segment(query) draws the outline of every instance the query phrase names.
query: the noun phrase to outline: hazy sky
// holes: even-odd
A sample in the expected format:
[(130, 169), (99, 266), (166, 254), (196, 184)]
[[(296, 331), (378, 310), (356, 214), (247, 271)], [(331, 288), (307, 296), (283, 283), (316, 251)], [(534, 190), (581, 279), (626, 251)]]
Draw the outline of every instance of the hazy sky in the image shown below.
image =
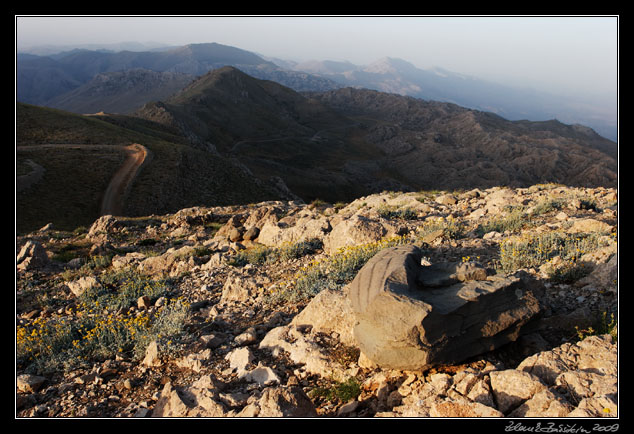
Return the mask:
[(456, 72), (483, 78), (536, 87), (548, 91), (570, 94), (597, 94), (616, 99), (618, 63), (618, 18), (614, 16), (556, 17), (499, 17), (494, 16), (396, 17), (267, 17), (263, 16), (203, 17), (132, 17), (110, 16), (94, 17), (16, 16), (16, 43), (19, 50), (34, 46), (52, 44), (64, 45), (101, 43), (106, 44), (130, 41), (182, 45), (190, 43), (216, 42), (256, 52), (262, 55), (298, 61), (311, 60), (347, 60), (356, 64), (365, 65), (386, 56), (404, 59), (421, 68), (437, 66)]

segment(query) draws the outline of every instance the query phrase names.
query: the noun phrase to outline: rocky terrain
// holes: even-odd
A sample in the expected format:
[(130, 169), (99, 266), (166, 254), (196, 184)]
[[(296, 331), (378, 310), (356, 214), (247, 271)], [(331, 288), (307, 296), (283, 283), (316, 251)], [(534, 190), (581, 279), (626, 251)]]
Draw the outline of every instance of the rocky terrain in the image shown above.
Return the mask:
[[(497, 188), (409, 193), (384, 192), (337, 204), (272, 201), (248, 205), (184, 209), (173, 214), (131, 217), (102, 216), (89, 227), (67, 232), (48, 226), (16, 240), (16, 417), (342, 417), (614, 417), (618, 416), (617, 287), (617, 191), (612, 188), (585, 188), (546, 184), (523, 188)], [(367, 313), (381, 317), (381, 296), (418, 308), (406, 338), (390, 339), (390, 321), (368, 321)], [(418, 354), (407, 367), (381, 357), (380, 342), (396, 345), (403, 354)]]

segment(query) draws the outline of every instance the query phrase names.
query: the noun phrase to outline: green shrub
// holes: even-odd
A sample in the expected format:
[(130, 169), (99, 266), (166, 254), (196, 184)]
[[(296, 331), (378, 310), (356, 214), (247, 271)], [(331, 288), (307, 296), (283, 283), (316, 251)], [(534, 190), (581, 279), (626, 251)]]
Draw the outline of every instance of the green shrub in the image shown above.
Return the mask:
[(607, 312), (602, 312), (600, 316), (595, 320), (594, 325), (584, 329), (579, 329), (579, 327), (575, 327), (578, 339), (582, 340), (589, 336), (598, 335), (609, 334), (616, 343), (618, 336), (618, 328), (614, 313), (610, 313), (609, 320)]
[(544, 198), (537, 203), (533, 208), (531, 212), (531, 216), (536, 216), (544, 214), (552, 211), (559, 210), (565, 205), (565, 200), (561, 198)]
[(381, 205), (377, 210), (379, 214), (382, 218), (391, 219), (397, 219), (412, 220), (417, 218), (417, 212), (408, 207), (409, 208), (400, 208), (396, 206)]
[(255, 247), (238, 252), (228, 263), (235, 266), (242, 266), (247, 264), (260, 265), (277, 263), (299, 258), (314, 253), (323, 247), (322, 241), (316, 238), (292, 243), (287, 242), (276, 248), (259, 245)]
[(358, 380), (353, 377), (351, 377), (342, 382), (335, 382), (332, 386), (326, 387), (317, 387), (311, 390), (310, 395), (314, 398), (323, 398), (329, 401), (334, 402), (345, 403), (357, 398), (361, 392), (361, 386)]
[[(156, 281), (128, 271), (102, 277), (102, 286), (84, 291), (74, 311), (70, 310), (66, 316), (40, 317), (28, 324), (18, 326), (16, 332), (16, 363), (27, 372), (41, 373), (62, 370), (71, 370), (83, 365), (89, 365), (98, 360), (112, 358), (119, 354), (127, 354), (137, 360), (143, 357), (147, 345), (154, 340), (160, 341), (165, 351), (178, 347), (179, 340), (183, 335), (185, 322), (189, 309), (187, 304), (180, 299), (169, 300), (152, 314), (148, 311), (131, 312), (126, 309), (136, 303), (137, 298), (144, 296), (151, 298), (168, 295), (170, 288), (166, 281)], [(124, 307), (125, 313), (119, 312)]]
[(451, 239), (458, 239), (464, 237), (465, 231), (465, 224), (451, 217), (447, 218), (428, 219), (421, 225), (417, 229), (417, 239), (421, 239), (430, 234), (437, 231), (442, 231), (444, 238)]
[(520, 230), (527, 225), (527, 216), (521, 207), (516, 208), (512, 208), (509, 213), (501, 216), (493, 217), (483, 224), (480, 224), (476, 230), (476, 234), (480, 237), (489, 232), (498, 232), (503, 233), (507, 231), (511, 232), (515, 232)]
[[(548, 232), (536, 234), (527, 234), (505, 240), (500, 243), (500, 269), (505, 272), (512, 272), (524, 268), (537, 268), (552, 261), (555, 257), (559, 257), (563, 262), (577, 263), (578, 259), (586, 253), (594, 251), (608, 244), (603, 236), (596, 233), (587, 233), (569, 234), (565, 232)], [(578, 273), (582, 270), (570, 270), (561, 272)]]

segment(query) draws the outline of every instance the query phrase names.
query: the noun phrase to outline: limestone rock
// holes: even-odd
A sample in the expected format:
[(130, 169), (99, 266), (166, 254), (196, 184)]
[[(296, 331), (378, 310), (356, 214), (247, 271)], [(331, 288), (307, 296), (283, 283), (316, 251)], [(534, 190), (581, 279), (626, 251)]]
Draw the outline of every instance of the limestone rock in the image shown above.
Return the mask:
[(504, 417), (503, 413), (495, 409), (479, 403), (459, 400), (459, 401), (448, 399), (442, 402), (434, 402), (431, 406), (429, 414), (432, 417)]
[(16, 259), (18, 270), (25, 271), (44, 267), (50, 263), (47, 253), (42, 244), (37, 241), (29, 240), (22, 248)]
[[(457, 363), (469, 357), (497, 348), (518, 338), (527, 324), (541, 312), (541, 306), (536, 294), (540, 288), (523, 273), (507, 276), (490, 276), (485, 280), (459, 281), (484, 277), (476, 266), (463, 273), (455, 273), (460, 267), (445, 265), (430, 269), (420, 266), (422, 253), (416, 246), (400, 246), (382, 250), (365, 264), (352, 282), (348, 293), (357, 322), (354, 335), (362, 352), (372, 361), (384, 368), (415, 370), (441, 363)], [(444, 277), (439, 273), (444, 266)], [(433, 286), (427, 286), (425, 282), (432, 282)]]
[(353, 335), (353, 329), (355, 321), (349, 298), (347, 296), (347, 286), (341, 290), (336, 290), (326, 289), (317, 294), (305, 308), (292, 320), (292, 324), (298, 326), (310, 326), (313, 332), (318, 332), (329, 333), (336, 332), (341, 343), (351, 346), (355, 346), (356, 342)]
[(112, 233), (120, 226), (120, 222), (112, 215), (105, 215), (98, 218), (91, 226), (86, 237), (94, 244), (113, 243)]
[(67, 282), (66, 285), (73, 294), (77, 297), (81, 296), (86, 290), (99, 285), (98, 280), (93, 276), (85, 276), (71, 282)]
[(259, 237), (258, 236), (260, 231), (259, 227), (254, 226), (246, 230), (246, 231), (243, 235), (243, 239), (246, 241), (252, 241)]
[(25, 393), (37, 392), (47, 380), (45, 377), (29, 374), (23, 374), (16, 377), (16, 384), (18, 391)]
[(272, 352), (273, 357), (279, 357), (281, 350), (288, 355), (289, 359), (298, 364), (302, 364), (306, 372), (326, 377), (337, 375), (344, 377), (346, 368), (331, 357), (328, 349), (321, 346), (316, 339), (316, 335), (314, 331), (306, 332), (304, 327), (300, 327), (294, 324), (277, 327), (271, 330), (262, 340), (259, 345), (259, 349), (266, 349)]
[(566, 417), (573, 409), (572, 405), (567, 402), (567, 401), (550, 390), (545, 389), (539, 391), (509, 414), (510, 417)]
[(153, 341), (147, 346), (145, 356), (142, 362), (143, 366), (152, 367), (159, 366), (161, 365), (161, 361), (159, 357), (159, 353), (158, 344), (156, 341)]
[(457, 200), (455, 196), (451, 194), (444, 194), (435, 198), (435, 202), (436, 202), (443, 205), (452, 205), (456, 204), (458, 200)]
[(294, 386), (288, 387), (282, 386), (266, 388), (259, 399), (245, 407), (238, 415), (242, 417), (294, 417), (298, 418), (313, 417), (317, 416), (315, 408), (312, 402), (299, 386)]
[(245, 379), (250, 382), (254, 382), (262, 386), (266, 385), (270, 385), (280, 383), (280, 379), (270, 367), (260, 365), (244, 374), (240, 377)]
[(383, 238), (388, 237), (395, 236), (399, 229), (385, 222), (369, 218), (359, 214), (356, 214), (351, 217), (342, 221), (335, 225), (332, 230), (324, 240), (324, 251), (332, 253), (343, 247), (362, 244), (379, 241)]
[(156, 404), (152, 413), (152, 417), (222, 417), (226, 415), (226, 410), (220, 399), (219, 393), (212, 379), (208, 376), (204, 376), (188, 387), (175, 387), (169, 382), (166, 383)]
[(261, 227), (258, 236), (258, 242), (267, 246), (278, 246), (284, 243), (292, 243), (315, 238), (321, 239), (332, 229), (327, 217), (304, 216), (296, 219), (289, 218), (288, 221), (275, 221), (269, 220)]
[(175, 248), (171, 248), (163, 254), (158, 256), (152, 256), (148, 257), (140, 263), (138, 269), (148, 274), (171, 274), (176, 268), (179, 262), (186, 258), (190, 257), (194, 254), (195, 248), (192, 246), (184, 246), (177, 249)]
[(616, 377), (617, 373), (617, 353), (616, 346), (609, 335), (591, 336), (576, 344), (566, 343), (550, 351), (545, 351), (526, 358), (518, 365), (517, 370), (528, 372), (538, 377), (545, 383), (549, 385), (554, 385), (560, 375), (568, 371), (583, 370), (602, 374), (605, 378)]
[(574, 221), (572, 226), (568, 229), (567, 233), (591, 233), (595, 232), (604, 233), (608, 233), (612, 231), (612, 226), (608, 224), (598, 220), (590, 218), (580, 219)]
[(526, 372), (512, 369), (501, 371), (494, 371), (489, 374), (491, 383), (491, 387), (500, 411), (505, 413), (513, 409), (531, 398), (540, 391), (547, 389), (547, 386), (537, 377)]
[(253, 278), (243, 276), (238, 273), (230, 273), (227, 278), (223, 287), (221, 299), (221, 302), (246, 302), (256, 297), (258, 292), (258, 286), (256, 282)]
[(239, 375), (244, 375), (247, 371), (247, 367), (254, 359), (254, 355), (248, 347), (243, 347), (236, 349), (226, 355), (225, 358), (229, 363), (231, 369), (237, 371)]

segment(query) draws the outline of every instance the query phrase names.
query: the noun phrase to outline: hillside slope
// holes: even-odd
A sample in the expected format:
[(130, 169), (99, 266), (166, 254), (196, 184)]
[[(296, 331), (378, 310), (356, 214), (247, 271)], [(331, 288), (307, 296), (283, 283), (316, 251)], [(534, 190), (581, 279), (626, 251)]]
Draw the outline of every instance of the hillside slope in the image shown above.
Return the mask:
[(389, 166), (397, 170), (415, 188), (429, 188), (451, 189), (475, 187), (491, 187), (496, 185), (525, 186), (542, 182), (557, 182), (579, 186), (617, 186), (617, 144), (602, 137), (587, 127), (563, 124), (555, 120), (543, 122), (509, 121), (491, 113), (467, 109), (453, 104), (422, 100), (374, 91), (347, 88), (323, 93), (309, 93), (310, 97), (348, 116), (366, 121), (368, 127), (365, 139), (384, 149)]
[[(247, 203), (284, 197), (276, 186), (256, 179), (238, 162), (191, 146), (174, 131), (159, 124), (124, 116), (82, 116), (56, 110), (18, 103), (17, 108), (16, 176), (26, 176), (33, 170), (28, 160), (43, 168), (43, 176), (27, 189), (16, 192), (16, 224), (18, 233), (34, 230), (51, 222), (58, 228), (71, 230), (94, 221), (99, 216), (102, 197), (110, 180), (123, 161), (123, 154), (114, 151), (115, 145), (122, 146), (138, 143), (150, 150), (151, 157), (134, 180), (122, 212), (129, 216), (168, 212), (194, 205)], [(95, 145), (93, 149), (89, 146), (30, 150), (20, 150), (38, 144), (70, 144)], [(113, 151), (108, 152), (103, 145), (113, 146)]]
[(193, 80), (194, 76), (189, 74), (166, 72), (157, 72), (139, 68), (124, 71), (120, 71), (98, 74), (88, 82), (73, 90), (57, 96), (47, 101), (46, 106), (81, 114), (102, 112), (126, 114), (137, 109), (149, 101), (155, 101), (167, 98), (180, 90)]
[(210, 72), (198, 79), (178, 94), (162, 102), (148, 104), (133, 114), (178, 129), (196, 145), (205, 149), (213, 148), (222, 154), (236, 157), (257, 176), (264, 179), (274, 175), (282, 178), (294, 193), (309, 201), (318, 197), (337, 201), (359, 196), (368, 191), (367, 184), (385, 179), (377, 169), (355, 176), (345, 172), (345, 165), (366, 162), (376, 165), (381, 152), (370, 143), (354, 144), (348, 137), (350, 130), (355, 128), (355, 122), (316, 101), (274, 82), (256, 79), (233, 67), (224, 67)]
[(275, 83), (255, 79), (232, 67), (225, 67), (202, 76), (179, 94), (163, 102), (145, 105), (136, 115), (180, 129), (191, 141), (214, 146), (219, 152), (236, 156), (257, 176), (280, 176), (290, 189), (307, 201), (317, 197), (331, 201), (350, 200), (359, 195), (385, 190), (459, 189), (500, 185), (525, 186), (542, 182), (560, 182), (568, 185), (591, 186), (615, 186), (617, 181), (617, 146), (588, 128), (564, 125), (556, 121), (541, 122), (509, 121), (490, 113), (467, 109), (450, 103), (428, 101), (370, 90), (349, 88), (322, 92), (298, 93)]

